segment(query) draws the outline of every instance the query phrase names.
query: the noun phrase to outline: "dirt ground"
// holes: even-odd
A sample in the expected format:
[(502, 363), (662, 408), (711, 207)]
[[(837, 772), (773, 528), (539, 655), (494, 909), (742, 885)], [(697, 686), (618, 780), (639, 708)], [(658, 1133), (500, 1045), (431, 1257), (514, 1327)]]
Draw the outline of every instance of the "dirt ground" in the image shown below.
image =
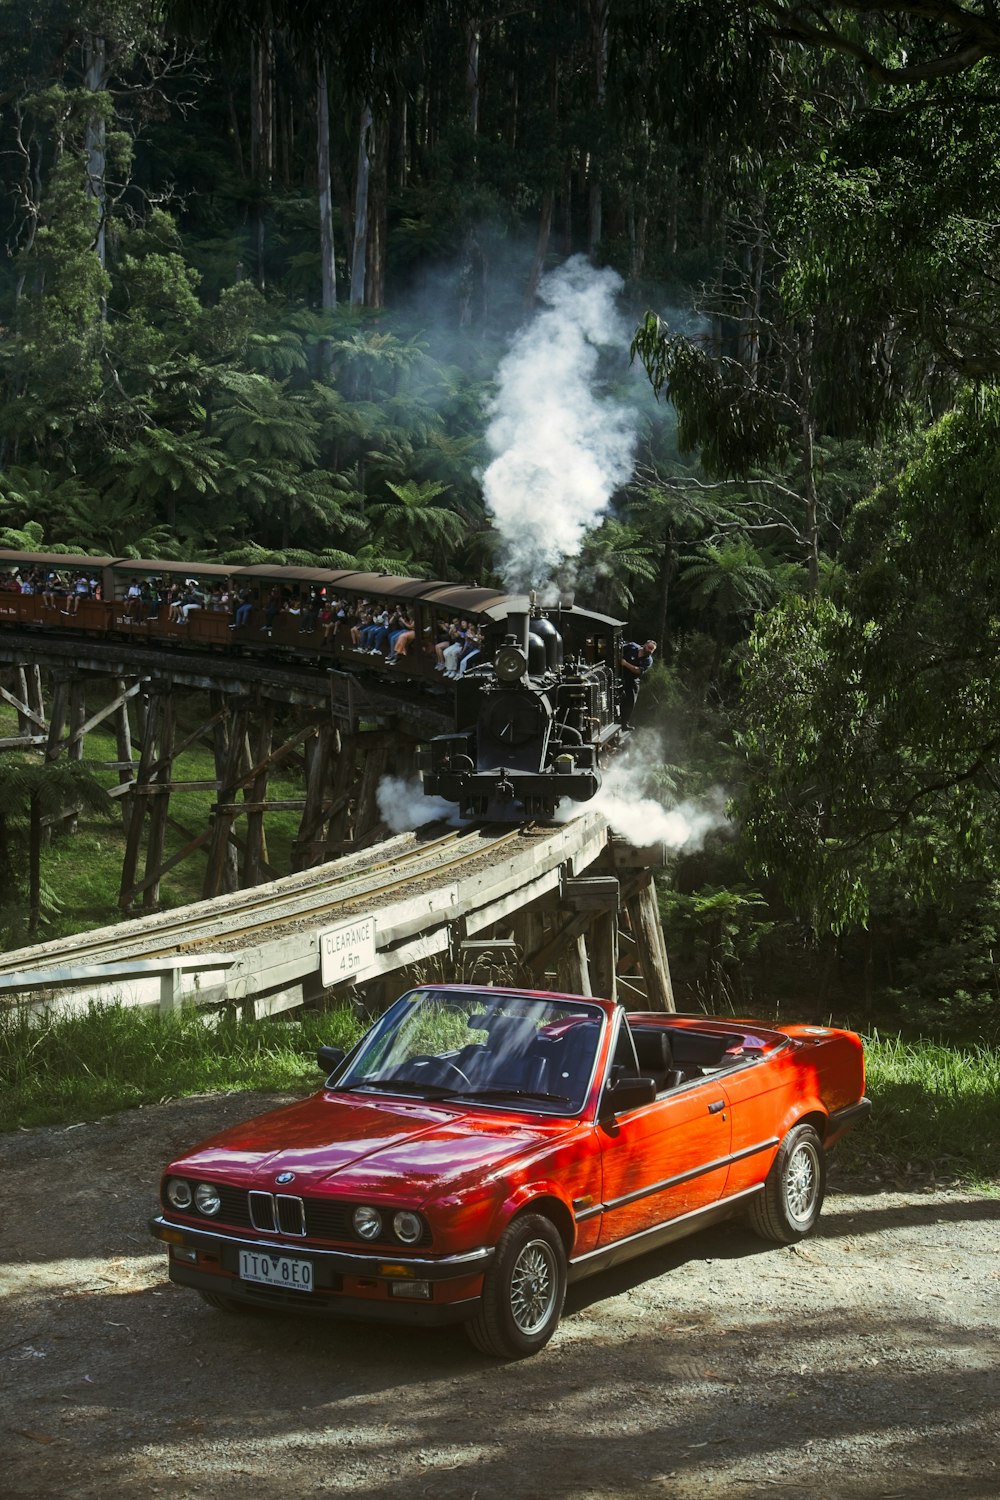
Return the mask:
[(164, 1254), (146, 1233), (161, 1166), (183, 1147), (276, 1101), (275, 1096), (243, 1095), (168, 1102), (85, 1125), (39, 1129), (0, 1137), (0, 1389), (1, 1493), (6, 1500), (218, 1497), (263, 1500), (362, 1494), (378, 1500), (566, 1500), (632, 1497), (908, 1500), (1000, 1497), (1000, 1197), (833, 1179), (819, 1233), (792, 1249), (767, 1247), (736, 1222), (713, 1229), (571, 1289), (564, 1321), (550, 1347), (533, 1360), (503, 1365), (476, 1354), (460, 1329), (424, 1333), (378, 1326), (216, 1312), (166, 1281)]

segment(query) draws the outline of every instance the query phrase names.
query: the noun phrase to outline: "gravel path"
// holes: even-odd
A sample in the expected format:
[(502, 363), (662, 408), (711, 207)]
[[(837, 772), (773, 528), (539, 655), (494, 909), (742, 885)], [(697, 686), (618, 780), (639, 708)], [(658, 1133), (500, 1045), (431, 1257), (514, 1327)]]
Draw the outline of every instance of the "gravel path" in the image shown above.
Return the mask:
[(458, 1329), (431, 1333), (263, 1315), (219, 1314), (166, 1281), (164, 1256), (146, 1233), (161, 1165), (181, 1148), (279, 1099), (251, 1094), (169, 1102), (87, 1125), (39, 1129), (0, 1137), (0, 1420), (3, 1500), (219, 1497), (264, 1500), (363, 1494), (377, 1500), (566, 1500), (656, 1496), (692, 1500), (763, 1496), (781, 1500), (921, 1500), (1000, 1496), (1000, 1197), (833, 1180), (818, 1234), (792, 1249), (765, 1246), (737, 1223), (720, 1226), (571, 1289), (564, 1323), (541, 1357), (507, 1366), (479, 1356)]

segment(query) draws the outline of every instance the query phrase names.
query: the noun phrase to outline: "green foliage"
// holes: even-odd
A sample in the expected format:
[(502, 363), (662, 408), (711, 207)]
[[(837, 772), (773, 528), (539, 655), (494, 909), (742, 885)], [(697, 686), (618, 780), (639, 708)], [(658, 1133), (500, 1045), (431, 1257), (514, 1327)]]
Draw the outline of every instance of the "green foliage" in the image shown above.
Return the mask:
[(865, 561), (841, 592), (841, 602), (788, 600), (761, 624), (744, 660), (746, 728), (741, 739), (751, 766), (743, 812), (762, 870), (780, 880), (790, 899), (822, 924), (865, 920), (874, 882), (903, 880), (913, 895), (945, 899), (956, 881), (989, 877), (1000, 811), (994, 774), (1000, 717), (995, 663), (1000, 623), (995, 610), (997, 565), (992, 539), (1000, 519), (995, 445), (1000, 414), (1000, 394), (992, 388), (967, 397), (930, 433), (921, 452), (863, 516)]
[(220, 1014), (210, 1026), (203, 1015), (193, 1010), (167, 1017), (132, 1007), (92, 1005), (78, 1014), (36, 1013), (11, 1007), (0, 1013), (0, 1130), (93, 1119), (114, 1110), (210, 1091), (228, 1092), (253, 1089), (306, 1091), (321, 1084), (314, 1056), (319, 1045), (352, 1046), (362, 1027), (348, 1008), (326, 1012), (299, 1011), (294, 1019), (241, 1020), (231, 1013)]
[(744, 1011), (753, 1003), (747, 989), (747, 965), (765, 939), (775, 930), (765, 896), (743, 885), (721, 888), (706, 885), (691, 893), (669, 888), (660, 892), (659, 903), (671, 952), (690, 975), (696, 998), (708, 1013), (727, 1009)]

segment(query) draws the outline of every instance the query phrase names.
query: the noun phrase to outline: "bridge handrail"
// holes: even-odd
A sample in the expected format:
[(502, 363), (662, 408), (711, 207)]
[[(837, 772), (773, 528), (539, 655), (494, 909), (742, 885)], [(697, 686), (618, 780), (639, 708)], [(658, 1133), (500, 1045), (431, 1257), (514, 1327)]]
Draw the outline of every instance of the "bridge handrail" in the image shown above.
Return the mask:
[(227, 970), (237, 962), (238, 953), (219, 953), (180, 954), (153, 958), (139, 958), (95, 965), (72, 964), (37, 970), (16, 972), (0, 976), (0, 996), (14, 994), (33, 994), (41, 991), (65, 989), (80, 984), (101, 984), (117, 978), (126, 979), (160, 978), (160, 1014), (176, 1011), (182, 1006), (181, 979), (185, 973)]

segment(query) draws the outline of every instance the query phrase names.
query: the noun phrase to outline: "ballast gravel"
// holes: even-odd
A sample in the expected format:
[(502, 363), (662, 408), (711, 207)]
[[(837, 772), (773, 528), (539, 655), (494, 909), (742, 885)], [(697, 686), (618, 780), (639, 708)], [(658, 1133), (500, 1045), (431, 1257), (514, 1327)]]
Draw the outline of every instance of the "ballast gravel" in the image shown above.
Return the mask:
[(161, 1167), (182, 1147), (283, 1099), (244, 1094), (171, 1101), (73, 1127), (49, 1127), (0, 1136), (0, 1492), (5, 1500), (217, 1497), (222, 1500), (361, 1495), (377, 1500), (602, 1500), (606, 1497), (674, 1497), (678, 1500), (955, 1500), (1000, 1498), (1000, 1196), (894, 1181), (838, 1179), (836, 1166), (819, 1232), (793, 1249), (764, 1245), (739, 1222), (722, 1225), (570, 1289), (564, 1322), (546, 1351), (532, 1360), (503, 1365), (475, 1353), (459, 1329), (431, 1332), (263, 1314), (223, 1315), (167, 1281), (164, 1254), (147, 1235)]

